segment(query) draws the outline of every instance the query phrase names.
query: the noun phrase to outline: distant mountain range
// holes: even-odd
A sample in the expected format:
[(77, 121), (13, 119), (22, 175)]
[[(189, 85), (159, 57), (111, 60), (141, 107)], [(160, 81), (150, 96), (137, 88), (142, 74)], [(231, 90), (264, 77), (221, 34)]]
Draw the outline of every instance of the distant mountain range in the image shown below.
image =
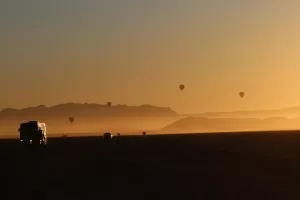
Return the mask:
[(84, 118), (85, 117), (91, 118), (116, 117), (175, 117), (179, 115), (170, 108), (166, 107), (158, 107), (149, 105), (133, 106), (119, 105), (108, 107), (107, 105), (95, 104), (91, 104), (67, 103), (65, 104), (61, 104), (50, 107), (48, 107), (41, 105), (35, 107), (31, 107), (20, 109), (7, 108), (0, 111), (0, 119), (24, 120), (31, 119), (37, 119), (60, 118), (71, 117), (71, 116)]
[(296, 129), (300, 129), (300, 107), (295, 107), (280, 109), (269, 110), (251, 111), (219, 112), (213, 112), (191, 115), (181, 115), (168, 107), (160, 107), (149, 105), (134, 106), (116, 105), (110, 107), (106, 105), (94, 104), (67, 103), (48, 107), (43, 105), (19, 109), (7, 108), (0, 111), (0, 132), (12, 132), (18, 129), (20, 121), (37, 120), (45, 122), (49, 125), (49, 132), (60, 132), (70, 130), (68, 119), (70, 117), (75, 117), (75, 122), (72, 127), (72, 132), (91, 132), (109, 130), (123, 131), (158, 130), (163, 133), (190, 132), (232, 131), (249, 130)]
[(294, 129), (300, 130), (300, 118), (289, 119), (282, 117), (275, 117), (263, 119), (253, 118), (243, 118), (245, 119), (239, 118), (209, 118), (211, 119), (200, 117), (186, 117), (188, 118), (181, 119), (163, 128), (158, 132), (165, 133), (185, 133), (208, 132), (213, 132), (236, 131), (248, 131), (271, 130), (296, 130)]
[(220, 112), (209, 112), (196, 114), (192, 114), (182, 115), (187, 117), (191, 116), (196, 117), (215, 118), (261, 118), (278, 117), (295, 118), (300, 117), (300, 107), (291, 107), (287, 108), (280, 109), (264, 110), (244, 111)]
[(300, 107), (294, 107), (279, 109), (269, 110), (243, 111), (221, 112), (210, 112), (195, 114), (180, 115), (169, 107), (160, 107), (149, 105), (133, 106), (121, 105), (117, 105), (109, 107), (107, 105), (97, 104), (92, 104), (84, 103), (86, 104), (74, 103), (66, 103), (49, 107), (42, 105), (20, 109), (7, 108), (0, 110), (0, 119), (30, 119), (37, 118), (42, 119), (68, 117), (72, 116), (86, 118), (84, 117), (92, 118), (115, 117), (184, 117), (193, 117), (216, 118), (263, 118), (278, 117), (295, 118), (300, 117)]
[[(46, 122), (49, 128), (49, 133), (63, 133), (61, 132), (76, 133), (80, 132), (84, 133), (91, 132), (95, 133), (109, 130), (117, 132), (140, 132), (144, 130), (152, 130), (158, 133), (178, 133), (234, 131), (253, 130), (273, 130), (300, 129), (300, 107), (296, 107), (271, 110), (249, 111), (221, 112), (214, 112), (191, 115), (181, 115), (168, 107), (160, 107), (149, 105), (133, 106), (119, 105), (111, 106), (96, 104), (65, 103), (49, 107), (42, 105), (20, 109), (7, 108), (0, 111), (0, 133), (15, 133), (21, 121), (36, 120)], [(75, 117), (75, 122), (71, 125), (68, 120), (69, 117)]]

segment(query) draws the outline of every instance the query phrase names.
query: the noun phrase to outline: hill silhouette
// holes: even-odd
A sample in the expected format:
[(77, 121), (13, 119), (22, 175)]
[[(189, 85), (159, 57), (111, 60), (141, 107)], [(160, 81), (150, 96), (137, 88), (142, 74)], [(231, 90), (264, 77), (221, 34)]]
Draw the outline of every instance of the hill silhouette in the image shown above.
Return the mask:
[(65, 104), (61, 104), (50, 107), (48, 107), (41, 105), (34, 107), (30, 107), (21, 109), (17, 109), (7, 108), (0, 111), (0, 119), (8, 119), (19, 120), (59, 118), (63, 117), (64, 118), (72, 116), (77, 117), (114, 117), (171, 117), (178, 116), (178, 114), (170, 108), (164, 107), (158, 107), (149, 105), (133, 106), (119, 105), (108, 107), (107, 105), (95, 104), (91, 104), (67, 103)]
[(196, 117), (215, 118), (262, 118), (277, 117), (277, 116), (289, 118), (295, 118), (300, 117), (300, 107), (290, 107), (286, 108), (279, 109), (263, 110), (258, 110), (242, 111), (222, 112), (207, 112), (203, 113), (193, 114), (183, 115), (187, 117), (190, 116)]
[(246, 119), (238, 118), (215, 118), (193, 117), (186, 117), (188, 118), (181, 119), (167, 126), (160, 130), (160, 132), (167, 133), (186, 133), (207, 132), (242, 131), (249, 131), (272, 130), (287, 130), (300, 129), (300, 118), (290, 119), (283, 117), (273, 117), (264, 119), (254, 118), (244, 118)]

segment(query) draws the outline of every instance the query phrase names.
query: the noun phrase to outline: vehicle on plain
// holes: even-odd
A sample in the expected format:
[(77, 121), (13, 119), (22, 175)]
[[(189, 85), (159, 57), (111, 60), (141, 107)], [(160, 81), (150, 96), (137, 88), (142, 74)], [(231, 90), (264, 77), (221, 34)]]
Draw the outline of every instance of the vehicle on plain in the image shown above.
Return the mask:
[(104, 134), (103, 137), (104, 139), (108, 140), (113, 138), (113, 134), (112, 134), (109, 132), (108, 132)]
[(22, 123), (21, 122), (19, 130), (20, 134), (20, 143), (26, 145), (37, 145), (35, 144), (46, 146), (47, 144), (47, 140), (46, 125), (47, 124), (36, 121), (28, 121), (30, 122)]

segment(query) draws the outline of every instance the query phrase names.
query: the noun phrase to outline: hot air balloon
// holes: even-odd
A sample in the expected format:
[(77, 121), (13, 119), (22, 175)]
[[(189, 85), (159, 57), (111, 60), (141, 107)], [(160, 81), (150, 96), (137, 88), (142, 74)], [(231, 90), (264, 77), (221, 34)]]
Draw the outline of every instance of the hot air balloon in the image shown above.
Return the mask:
[(180, 85), (179, 87), (181, 91), (184, 90), (185, 86), (184, 85)]
[(242, 99), (243, 98), (245, 94), (244, 92), (240, 92), (239, 95)]
[(69, 120), (70, 123), (73, 123), (75, 119), (74, 117), (70, 117)]
[(108, 102), (107, 105), (109, 107), (111, 107), (112, 103), (110, 102)]

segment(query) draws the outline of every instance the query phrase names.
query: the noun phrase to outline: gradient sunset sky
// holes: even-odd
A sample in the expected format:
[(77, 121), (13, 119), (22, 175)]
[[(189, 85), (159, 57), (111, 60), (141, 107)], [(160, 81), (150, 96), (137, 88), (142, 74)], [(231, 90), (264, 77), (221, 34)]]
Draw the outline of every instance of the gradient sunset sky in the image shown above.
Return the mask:
[[(0, 0), (0, 109), (7, 107), (20, 108), (42, 104), (51, 105), (68, 102), (89, 103), (105, 103), (110, 100), (115, 104), (137, 105), (148, 104), (170, 107), (181, 113), (195, 113), (207, 111), (222, 111), (282, 108), (288, 106), (300, 106), (300, 1), (273, 0), (108, 0)], [(186, 84), (186, 89), (182, 92), (178, 89), (179, 84)], [(243, 90), (246, 94), (244, 99), (239, 98), (238, 93)]]

